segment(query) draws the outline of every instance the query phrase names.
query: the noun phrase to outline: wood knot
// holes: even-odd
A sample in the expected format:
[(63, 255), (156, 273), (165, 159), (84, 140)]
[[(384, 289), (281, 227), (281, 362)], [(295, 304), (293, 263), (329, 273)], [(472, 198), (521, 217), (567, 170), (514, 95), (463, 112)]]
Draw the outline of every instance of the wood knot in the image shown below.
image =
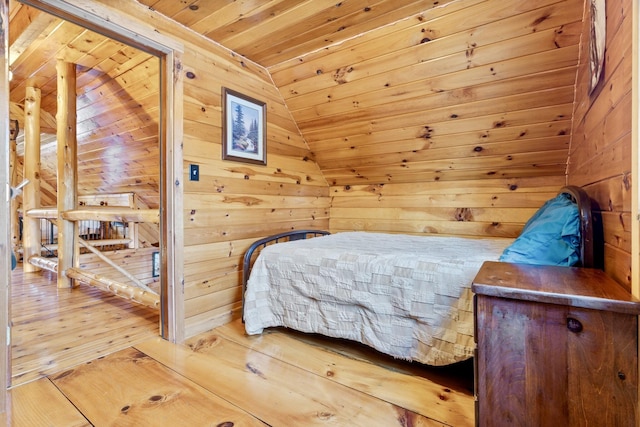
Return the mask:
[(353, 70), (353, 67), (342, 67), (342, 68), (335, 70), (337, 71), (333, 74), (333, 78), (336, 83), (341, 84), (347, 83), (348, 81), (346, 77), (349, 72), (350, 74)]
[(473, 219), (473, 217), (472, 212), (470, 208), (458, 208), (455, 213), (455, 217), (456, 221), (466, 222), (474, 220)]
[(251, 364), (252, 363), (247, 363), (245, 366), (251, 373), (255, 374), (260, 377), (266, 379), (266, 378), (262, 372), (256, 367)]
[(322, 420), (328, 420), (332, 418), (333, 416), (333, 414), (332, 413), (323, 411), (324, 412), (319, 412), (317, 413), (317, 417)]

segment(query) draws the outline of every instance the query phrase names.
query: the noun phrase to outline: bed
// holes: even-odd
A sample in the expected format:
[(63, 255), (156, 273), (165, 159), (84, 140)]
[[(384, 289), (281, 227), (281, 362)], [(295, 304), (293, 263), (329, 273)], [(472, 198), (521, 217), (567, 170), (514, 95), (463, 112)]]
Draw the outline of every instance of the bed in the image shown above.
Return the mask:
[[(541, 223), (548, 228), (549, 221), (553, 222), (553, 232), (560, 232), (560, 242), (546, 243), (537, 249), (539, 256), (559, 256), (568, 265), (593, 266), (593, 224), (590, 199), (581, 188), (570, 186), (562, 189), (557, 197), (547, 202), (527, 223), (518, 239), (421, 236), (364, 232), (346, 232), (331, 234), (325, 231), (307, 230), (277, 234), (255, 242), (245, 254), (243, 276), (243, 318), (247, 334), (256, 335), (271, 327), (286, 327), (300, 331), (356, 341), (396, 358), (437, 366), (449, 365), (472, 357), (474, 346), (472, 281), (484, 261), (524, 262), (523, 253), (537, 245), (531, 238), (532, 230), (538, 232)], [(559, 204), (571, 214), (565, 218), (557, 211)], [(544, 259), (531, 263), (550, 263)]]

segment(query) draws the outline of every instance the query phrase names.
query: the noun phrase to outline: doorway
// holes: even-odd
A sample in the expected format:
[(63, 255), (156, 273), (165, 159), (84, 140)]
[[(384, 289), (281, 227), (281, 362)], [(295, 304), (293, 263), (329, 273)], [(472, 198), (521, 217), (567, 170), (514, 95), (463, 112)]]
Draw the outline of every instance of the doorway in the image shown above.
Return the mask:
[[(155, 34), (149, 30), (142, 30), (137, 25), (135, 32), (126, 26), (128, 22), (126, 15), (114, 20), (115, 11), (99, 4), (85, 5), (75, 5), (69, 2), (28, 0), (23, 3), (46, 12), (49, 17), (58, 18), (146, 53), (154, 57), (158, 63), (159, 97), (159, 109), (157, 117), (158, 133), (157, 137), (159, 162), (157, 162), (159, 171), (158, 184), (160, 222), (157, 246), (160, 256), (157, 268), (160, 276), (159, 284), (161, 299), (159, 321), (160, 335), (171, 341), (180, 341), (182, 337), (177, 307), (181, 307), (181, 293), (176, 291), (176, 283), (181, 283), (182, 271), (182, 262), (180, 253), (174, 249), (181, 246), (181, 233), (174, 233), (182, 230), (182, 215), (175, 202), (181, 200), (181, 186), (174, 185), (177, 176), (181, 176), (182, 162), (180, 149), (176, 149), (175, 141), (181, 141), (182, 123), (174, 109), (174, 105), (180, 105), (181, 99), (180, 75), (173, 68), (181, 52), (172, 42)], [(76, 39), (79, 44), (90, 40), (89, 33), (85, 32)], [(118, 162), (122, 160), (114, 148), (112, 162)], [(133, 140), (126, 140), (130, 144), (134, 144)], [(87, 77), (91, 70), (87, 69)], [(136, 97), (131, 93), (132, 100)], [(46, 23), (48, 18), (42, 18)]]

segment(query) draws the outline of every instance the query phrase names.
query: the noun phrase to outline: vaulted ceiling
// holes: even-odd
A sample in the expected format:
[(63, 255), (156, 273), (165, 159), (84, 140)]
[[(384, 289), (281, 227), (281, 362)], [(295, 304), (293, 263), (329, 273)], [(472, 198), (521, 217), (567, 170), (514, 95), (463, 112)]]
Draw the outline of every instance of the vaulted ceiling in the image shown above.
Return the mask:
[[(143, 4), (267, 69), (328, 181), (335, 185), (457, 179), (477, 179), (488, 176), (531, 176), (563, 174), (566, 164), (583, 7), (582, 0), (501, 1), (497, 0), (344, 0), (280, 0), (246, 1), (218, 0), (138, 0)], [(81, 148), (80, 192), (124, 192), (134, 188), (148, 206), (157, 206), (158, 177), (146, 174), (157, 151), (158, 119), (158, 61), (155, 57), (10, 0), (11, 113), (23, 125), (26, 86), (35, 86), (41, 89), (43, 149), (55, 133), (56, 58), (78, 63), (78, 142)], [(54, 184), (55, 164), (42, 164), (44, 180)], [(55, 201), (55, 187), (44, 185), (43, 194)], [(115, 115), (115, 126), (103, 127)], [(126, 128), (137, 132), (119, 133)]]
[[(25, 108), (29, 102), (40, 102), (41, 160), (41, 196), (43, 205), (55, 205), (57, 164), (55, 155), (56, 145), (57, 78), (56, 65), (58, 60), (77, 63), (77, 128), (80, 194), (136, 192), (144, 204), (157, 205), (159, 177), (145, 171), (157, 169), (157, 156), (150, 158), (149, 154), (158, 153), (158, 59), (153, 56), (11, 0), (10, 7), (9, 61), (12, 77), (10, 84), (10, 119), (17, 121), (21, 131), (17, 141), (17, 150), (20, 161), (24, 151)], [(27, 87), (37, 88), (36, 95), (27, 95)], [(136, 128), (136, 133), (117, 130)], [(135, 147), (145, 147), (139, 153)]]
[(339, 185), (362, 183), (410, 182), (526, 176), (564, 175), (568, 154), (584, 2), (580, 0), (525, 0), (504, 2), (496, 0), (411, 0), (285, 1), (204, 1), (140, 0), (144, 4), (267, 68), (329, 183)]
[(345, 1), (327, 0), (304, 0), (218, 1), (202, 0), (186, 1), (164, 0), (140, 0), (141, 3), (186, 26), (200, 34), (267, 68), (295, 59), (356, 37), (378, 28), (393, 24), (437, 6), (444, 6), (454, 0), (349, 0)]

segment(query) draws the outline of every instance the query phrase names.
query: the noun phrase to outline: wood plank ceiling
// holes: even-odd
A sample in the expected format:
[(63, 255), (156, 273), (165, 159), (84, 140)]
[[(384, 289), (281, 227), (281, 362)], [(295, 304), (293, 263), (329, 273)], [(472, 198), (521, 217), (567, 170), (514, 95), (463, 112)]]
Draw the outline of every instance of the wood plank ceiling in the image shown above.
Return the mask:
[[(413, 0), (271, 0), (267, 1), (193, 0), (138, 0), (144, 5), (268, 69), (330, 185), (477, 179), (496, 177), (556, 176), (565, 174), (584, 0), (445, 0), (435, 1)], [(157, 190), (157, 177), (148, 176), (150, 152), (157, 153), (158, 87), (156, 58), (54, 18), (41, 15), (11, 0), (11, 30), (20, 29), (12, 38), (11, 110), (19, 113), (24, 104), (24, 86), (33, 83), (41, 88), (43, 97), (43, 131), (55, 125), (55, 57), (79, 63), (79, 139), (86, 178), (83, 193)], [(43, 177), (51, 183), (55, 165), (43, 164)], [(157, 199), (148, 198), (146, 204), (157, 207)], [(123, 169), (122, 153), (126, 153), (127, 174)], [(13, 25), (22, 19), (30, 25)]]
[(532, 176), (565, 175), (570, 137), (572, 108), (583, 7), (583, 0), (541, 0), (531, 1), (467, 0), (437, 1), (405, 0), (291, 1), (277, 0), (256, 2), (140, 0), (144, 4), (257, 63), (267, 67), (329, 183), (337, 185)]
[[(12, 74), (10, 85), (11, 120), (18, 120), (20, 130), (24, 128), (24, 105), (27, 86), (39, 88), (41, 96), (41, 191), (42, 205), (56, 205), (56, 177), (57, 173), (56, 140), (57, 83), (56, 62), (62, 60), (76, 64), (77, 86), (78, 189), (80, 194), (135, 192), (143, 206), (157, 207), (159, 190), (158, 149), (159, 62), (158, 58), (28, 7), (11, 0), (10, 7), (10, 67)], [(21, 131), (17, 146), (19, 161), (24, 151), (24, 135)]]

